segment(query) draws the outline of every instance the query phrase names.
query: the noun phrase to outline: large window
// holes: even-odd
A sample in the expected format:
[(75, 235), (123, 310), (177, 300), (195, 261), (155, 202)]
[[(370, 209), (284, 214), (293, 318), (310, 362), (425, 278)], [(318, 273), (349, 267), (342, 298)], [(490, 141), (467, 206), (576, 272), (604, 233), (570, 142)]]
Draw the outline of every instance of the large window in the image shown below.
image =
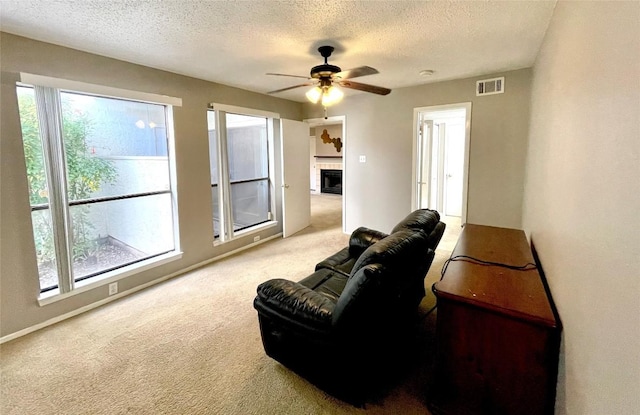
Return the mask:
[(159, 104), (114, 98), (47, 87), (19, 85), (17, 90), (28, 179), (34, 238), (42, 293), (58, 289), (61, 294), (73, 290), (77, 282), (104, 275), (132, 264), (160, 256), (176, 249), (174, 226), (175, 215), (170, 176), (169, 137), (170, 105)]
[(272, 209), (271, 189), (273, 181), (270, 174), (270, 145), (272, 145), (273, 128), (273, 117), (238, 113), (217, 109), (208, 110), (208, 120), (214, 231), (215, 237), (224, 240), (232, 239), (235, 233), (270, 221)]

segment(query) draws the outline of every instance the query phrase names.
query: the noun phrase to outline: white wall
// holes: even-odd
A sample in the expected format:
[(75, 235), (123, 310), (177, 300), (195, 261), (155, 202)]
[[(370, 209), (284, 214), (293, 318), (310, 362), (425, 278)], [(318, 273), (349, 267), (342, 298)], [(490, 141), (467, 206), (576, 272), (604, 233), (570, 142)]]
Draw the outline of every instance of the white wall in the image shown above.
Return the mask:
[(337, 138), (343, 139), (342, 134), (342, 125), (340, 124), (338, 125), (327, 125), (319, 126), (315, 128), (316, 136), (316, 156), (343, 156), (342, 146), (339, 152), (333, 143), (324, 143), (321, 137), (325, 129), (332, 139)]
[(524, 225), (538, 251), (564, 326), (556, 408), (556, 414), (637, 414), (640, 407), (640, 221), (640, 2), (559, 2), (534, 68), (531, 121), (524, 199)]
[[(468, 211), (467, 222), (486, 225), (521, 228), (522, 201), (529, 115), (531, 69), (523, 69), (476, 77), (396, 89), (386, 96), (363, 93), (347, 97), (337, 106), (329, 108), (329, 116), (346, 115), (347, 158), (343, 160), (346, 171), (345, 203), (346, 231), (350, 232), (361, 225), (387, 232), (411, 211), (413, 131), (413, 109), (421, 107), (468, 102), (472, 101)], [(475, 97), (475, 80), (491, 78), (505, 75), (505, 94)], [(322, 106), (307, 103), (304, 118), (319, 118), (323, 116)], [(366, 163), (359, 163), (359, 155), (366, 155)], [(373, 75), (368, 82), (376, 84)]]

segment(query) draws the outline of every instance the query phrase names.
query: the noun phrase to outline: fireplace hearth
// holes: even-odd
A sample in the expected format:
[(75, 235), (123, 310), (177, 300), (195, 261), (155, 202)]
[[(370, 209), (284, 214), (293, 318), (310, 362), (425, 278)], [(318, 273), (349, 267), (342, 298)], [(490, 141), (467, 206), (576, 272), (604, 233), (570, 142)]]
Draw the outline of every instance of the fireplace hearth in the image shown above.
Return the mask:
[(338, 194), (342, 195), (342, 170), (324, 169), (320, 170), (321, 193), (327, 193)]

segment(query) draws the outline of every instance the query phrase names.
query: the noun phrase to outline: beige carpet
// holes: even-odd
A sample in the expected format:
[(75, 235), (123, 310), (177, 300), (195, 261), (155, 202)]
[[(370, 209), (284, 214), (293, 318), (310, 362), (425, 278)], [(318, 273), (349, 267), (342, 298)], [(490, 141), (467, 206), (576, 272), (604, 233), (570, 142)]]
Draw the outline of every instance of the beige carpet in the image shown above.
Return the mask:
[[(178, 277), (94, 310), (7, 343), (0, 347), (1, 377), (1, 414), (332, 414), (419, 414), (428, 414), (426, 403), (432, 362), (435, 312), (417, 322), (415, 366), (384, 396), (362, 408), (357, 408), (329, 396), (266, 356), (262, 348), (256, 313), (252, 306), (256, 286), (261, 282), (276, 277), (300, 280), (310, 273), (316, 263), (346, 245), (349, 237), (341, 233), (341, 197), (332, 195), (312, 197), (312, 226), (290, 238), (275, 240)], [(430, 285), (439, 278), (439, 272), (458, 235), (449, 228), (426, 281), (427, 296), (420, 307), (423, 314), (435, 303)]]

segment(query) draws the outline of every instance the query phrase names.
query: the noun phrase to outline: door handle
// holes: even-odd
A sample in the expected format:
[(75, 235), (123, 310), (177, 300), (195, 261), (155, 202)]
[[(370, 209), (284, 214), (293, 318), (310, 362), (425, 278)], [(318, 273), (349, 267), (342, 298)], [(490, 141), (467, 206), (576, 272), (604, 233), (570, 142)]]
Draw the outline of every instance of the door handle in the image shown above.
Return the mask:
[(287, 184), (284, 184), (283, 183), (282, 188), (288, 188), (291, 187)]

